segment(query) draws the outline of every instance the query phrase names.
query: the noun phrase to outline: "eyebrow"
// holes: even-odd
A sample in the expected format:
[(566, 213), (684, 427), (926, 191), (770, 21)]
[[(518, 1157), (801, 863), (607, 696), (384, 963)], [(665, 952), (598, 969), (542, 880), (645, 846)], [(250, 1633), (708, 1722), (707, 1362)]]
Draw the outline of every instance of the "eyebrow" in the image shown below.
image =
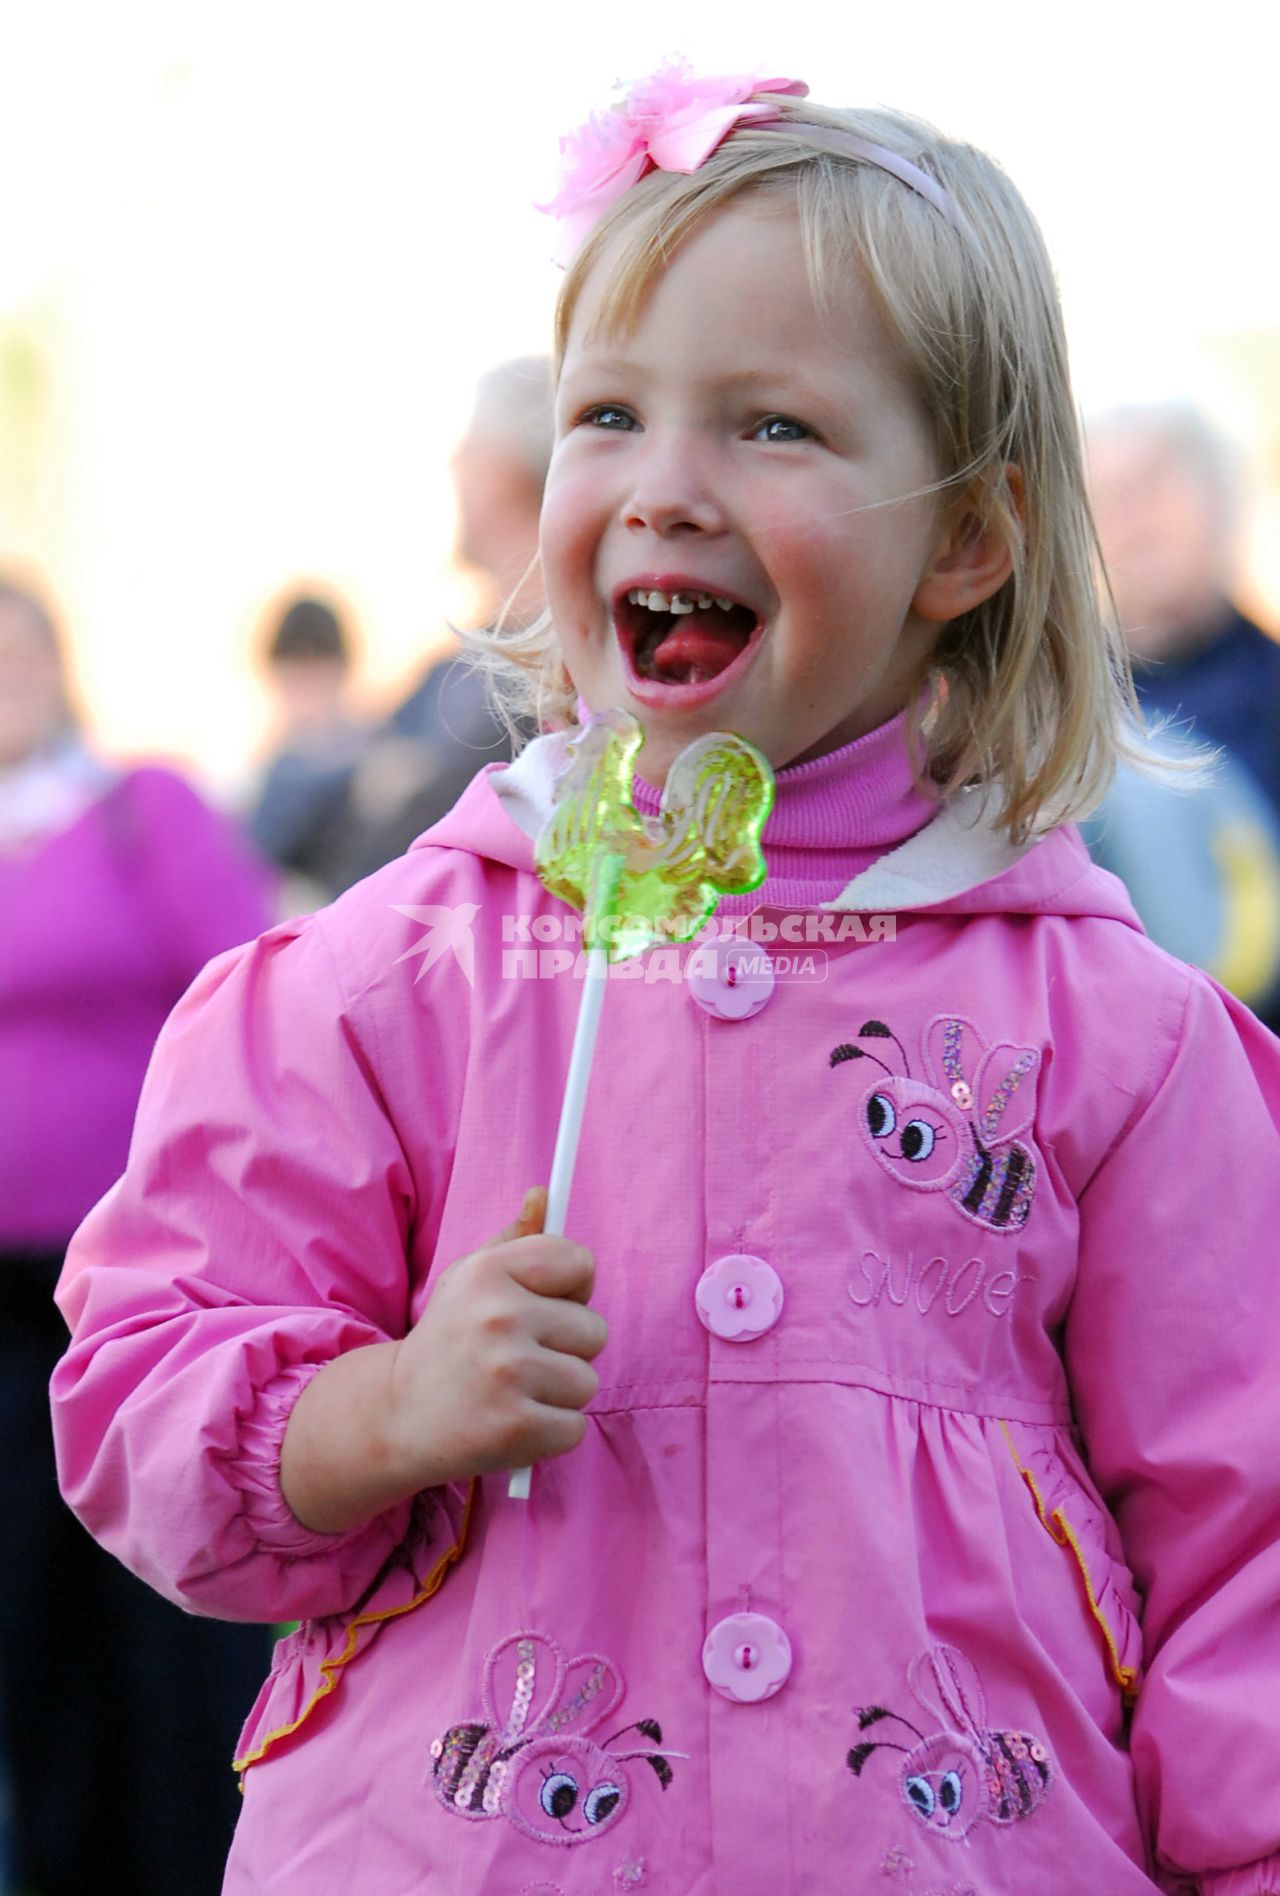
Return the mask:
[[(750, 394), (757, 392), (781, 394), (804, 403), (829, 399), (836, 392), (830, 380), (817, 381), (800, 377), (789, 368), (762, 367), (728, 371), (710, 378), (707, 386), (716, 391)], [(638, 377), (642, 382), (647, 379), (644, 371), (635, 363), (621, 356), (582, 360), (562, 373), (561, 384), (584, 375), (591, 378)]]

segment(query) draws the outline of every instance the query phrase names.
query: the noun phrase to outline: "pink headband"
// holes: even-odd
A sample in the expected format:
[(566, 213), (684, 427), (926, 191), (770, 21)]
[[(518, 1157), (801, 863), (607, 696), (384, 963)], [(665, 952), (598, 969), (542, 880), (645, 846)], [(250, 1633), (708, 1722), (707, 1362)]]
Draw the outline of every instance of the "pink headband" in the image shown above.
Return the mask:
[(560, 141), (561, 163), (555, 196), (537, 207), (556, 218), (559, 228), (553, 260), (566, 266), (605, 211), (639, 179), (656, 169), (688, 174), (698, 169), (738, 124), (802, 131), (805, 141), (819, 149), (869, 162), (897, 178), (936, 208), (959, 231), (966, 229), (962, 214), (945, 188), (904, 156), (838, 128), (800, 124), (781, 116), (755, 94), (807, 97), (808, 86), (799, 80), (753, 75), (695, 78), (684, 64), (670, 63), (636, 83), (620, 107), (593, 116)]

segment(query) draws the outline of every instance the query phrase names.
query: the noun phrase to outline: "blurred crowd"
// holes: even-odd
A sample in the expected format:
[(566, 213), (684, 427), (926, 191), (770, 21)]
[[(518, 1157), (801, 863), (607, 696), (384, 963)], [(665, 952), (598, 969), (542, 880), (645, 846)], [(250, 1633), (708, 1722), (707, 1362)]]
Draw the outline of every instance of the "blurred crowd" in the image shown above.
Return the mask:
[(1155, 751), (1186, 766), (1184, 778), (1125, 768), (1084, 833), (1096, 858), (1123, 878), (1149, 934), (1172, 952), (1208, 970), (1276, 1029), (1280, 1027), (1280, 646), (1234, 604), (1245, 496), (1240, 460), (1224, 437), (1193, 409), (1174, 405), (1116, 410), (1097, 419), (1089, 431), (1090, 486), (1110, 602), (1129, 647), (1138, 699)]
[[(239, 811), (218, 810), (189, 780), (164, 767), (109, 763), (94, 745), (91, 720), (73, 700), (66, 640), (39, 588), (4, 577), (0, 560), (0, 1399), (10, 1470), (6, 1560), (0, 1595), (0, 1896), (217, 1896), (239, 1801), (229, 1760), (270, 1663), (271, 1630), (196, 1619), (166, 1603), (99, 1549), (59, 1498), (50, 1435), (47, 1382), (67, 1339), (51, 1295), (72, 1232), (123, 1169), (137, 1099), (152, 1045), (166, 1016), (208, 958), (330, 898), (398, 853), (449, 807), (479, 767), (510, 754), (510, 734), (489, 708), (476, 675), (450, 656), (430, 666), (383, 721), (362, 721), (351, 709), (353, 638), (342, 602), (306, 591), (283, 600), (265, 630), (261, 660), (276, 712), (275, 746)], [(454, 459), (460, 558), (474, 569), (508, 624), (541, 609), (534, 574), (539, 506), (552, 439), (548, 362), (538, 359), (505, 363), (481, 383), (470, 428)]]
[[(310, 596), (291, 597), (267, 625), (261, 658), (276, 712), (276, 741), (247, 816), (255, 845), (289, 877), (286, 907), (304, 907), (328, 899), (393, 858), (450, 808), (478, 768), (510, 755), (511, 735), (489, 705), (481, 678), (461, 657), (447, 656), (428, 668), (385, 720), (363, 725), (351, 709), (353, 637), (340, 601)], [(468, 428), (451, 461), (457, 520), (456, 557), (480, 582), (490, 617), (513, 629), (529, 622), (543, 609), (536, 564), (540, 503), (553, 443), (550, 363), (537, 357), (504, 362), (481, 379)]]
[[(46, 1381), (64, 1342), (50, 1293), (73, 1229), (122, 1168), (147, 1054), (166, 1014), (207, 958), (289, 913), (321, 904), (399, 853), (449, 808), (474, 773), (519, 742), (491, 709), (478, 674), (454, 656), (429, 665), (380, 721), (356, 714), (357, 639), (345, 602), (310, 586), (281, 596), (263, 630), (259, 659), (274, 715), (272, 746), (238, 812), (215, 809), (194, 785), (166, 768), (109, 764), (93, 745), (92, 722), (72, 701), (65, 641), (39, 589), (0, 577), (0, 1393), (11, 1456), (10, 1558), (0, 1588), (0, 1775), (8, 1805), (0, 1896), (216, 1896), (237, 1804), (229, 1760), (268, 1663), (269, 1630), (197, 1621), (159, 1600), (96, 1548), (58, 1499), (48, 1433)], [(1203, 965), (1280, 1027), (1280, 647), (1233, 603), (1242, 488), (1230, 451), (1199, 414), (1165, 408), (1115, 411), (1090, 429), (1090, 472), (1110, 603), (1127, 635), (1153, 748), (1178, 768), (1126, 770), (1087, 830), (1091, 849), (1127, 882), (1148, 930), (1174, 952)], [(553, 442), (547, 362), (504, 363), (481, 382), (468, 432), (453, 459), (461, 560), (484, 579), (489, 615), (523, 626), (542, 610), (535, 557), (540, 496)]]

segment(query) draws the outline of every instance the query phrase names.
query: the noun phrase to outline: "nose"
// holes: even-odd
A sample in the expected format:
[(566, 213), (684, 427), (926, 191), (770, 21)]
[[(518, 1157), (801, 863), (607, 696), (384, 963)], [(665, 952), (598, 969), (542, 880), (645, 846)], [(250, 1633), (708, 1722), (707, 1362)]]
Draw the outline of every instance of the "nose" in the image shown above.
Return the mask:
[(632, 485), (622, 507), (623, 525), (634, 530), (646, 530), (666, 538), (719, 533), (725, 526), (724, 510), (711, 475), (687, 437), (672, 437), (648, 447), (635, 470)]

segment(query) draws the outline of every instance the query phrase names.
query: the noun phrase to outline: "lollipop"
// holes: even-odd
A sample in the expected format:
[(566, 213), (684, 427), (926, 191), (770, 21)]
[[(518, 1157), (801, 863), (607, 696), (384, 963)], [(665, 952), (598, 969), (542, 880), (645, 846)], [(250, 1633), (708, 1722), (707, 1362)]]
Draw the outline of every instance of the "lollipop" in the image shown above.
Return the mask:
[[(546, 890), (583, 912), (586, 973), (551, 1170), (544, 1231), (562, 1236), (609, 963), (635, 956), (659, 940), (686, 942), (711, 915), (720, 896), (758, 888), (767, 871), (759, 837), (773, 803), (774, 781), (767, 759), (748, 742), (730, 733), (709, 733), (687, 746), (670, 766), (658, 816), (641, 816), (631, 802), (632, 763), (644, 739), (640, 724), (623, 710), (600, 713), (569, 746), (573, 760), (556, 787), (554, 808), (535, 845), (535, 865)], [(515, 1498), (528, 1498), (531, 1470), (522, 1467), (511, 1472), (508, 1493)]]

